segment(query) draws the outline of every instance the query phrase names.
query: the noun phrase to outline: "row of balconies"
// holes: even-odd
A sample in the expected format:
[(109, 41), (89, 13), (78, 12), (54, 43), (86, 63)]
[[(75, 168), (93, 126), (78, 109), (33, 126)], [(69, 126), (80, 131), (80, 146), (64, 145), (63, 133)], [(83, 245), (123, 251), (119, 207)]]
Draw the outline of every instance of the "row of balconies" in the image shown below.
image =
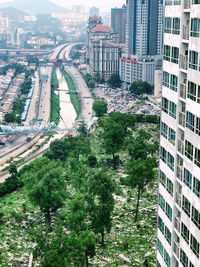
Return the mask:
[[(177, 5), (181, 5), (181, 0), (165, 0), (165, 4), (166, 6)], [(183, 5), (184, 5), (184, 9), (190, 9), (191, 5), (191, 0), (184, 0)]]

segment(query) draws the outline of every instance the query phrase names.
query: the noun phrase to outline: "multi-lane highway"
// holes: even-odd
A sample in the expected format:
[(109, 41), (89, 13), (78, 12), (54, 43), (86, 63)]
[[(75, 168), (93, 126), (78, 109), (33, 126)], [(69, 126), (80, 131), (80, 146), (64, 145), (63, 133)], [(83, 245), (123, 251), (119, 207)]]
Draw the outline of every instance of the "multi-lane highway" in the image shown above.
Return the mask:
[(78, 70), (72, 66), (66, 66), (65, 69), (72, 79), (76, 88), (77, 93), (78, 93), (81, 104), (81, 116), (83, 120), (87, 123), (92, 119), (92, 112), (93, 98), (90, 92), (88, 87), (85, 82), (82, 76)]

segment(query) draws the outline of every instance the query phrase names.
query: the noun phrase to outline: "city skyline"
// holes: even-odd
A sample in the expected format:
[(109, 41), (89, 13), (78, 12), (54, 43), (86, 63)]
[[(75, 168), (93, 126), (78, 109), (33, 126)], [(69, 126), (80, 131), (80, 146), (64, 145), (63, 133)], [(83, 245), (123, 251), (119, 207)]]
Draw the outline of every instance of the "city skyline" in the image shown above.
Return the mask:
[[(100, 10), (104, 12), (106, 11), (110, 11), (110, 9), (116, 7), (120, 7), (127, 2), (124, 0), (110, 0), (110, 1), (105, 3), (100, 0), (90, 1), (92, 0), (74, 0), (73, 3), (73, 5), (84, 5), (86, 8), (87, 9), (90, 7), (95, 6), (99, 8), (100, 8)], [(50, 0), (50, 1), (55, 3), (56, 4), (70, 9), (72, 6), (71, 1), (67, 0)], [(7, 2), (11, 2), (13, 0), (0, 0), (0, 5)]]

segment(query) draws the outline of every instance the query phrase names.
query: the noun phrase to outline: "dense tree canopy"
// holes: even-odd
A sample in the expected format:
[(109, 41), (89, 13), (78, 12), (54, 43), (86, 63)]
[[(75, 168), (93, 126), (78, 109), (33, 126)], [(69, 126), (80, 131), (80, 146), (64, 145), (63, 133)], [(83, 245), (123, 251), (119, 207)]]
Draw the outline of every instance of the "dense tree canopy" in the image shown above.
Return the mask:
[(112, 87), (115, 88), (117, 88), (121, 86), (121, 80), (119, 74), (112, 74), (110, 78), (107, 83)]
[(25, 175), (25, 187), (29, 198), (32, 203), (40, 208), (49, 226), (51, 225), (52, 215), (61, 207), (62, 207), (66, 198), (66, 186), (63, 173), (63, 169), (57, 166), (57, 164), (46, 159), (42, 157), (41, 161), (45, 163), (42, 167), (36, 170), (35, 173), (32, 172)]
[(152, 94), (153, 89), (151, 85), (146, 82), (140, 81), (142, 80), (138, 80), (134, 82), (133, 82), (130, 87), (129, 89), (131, 93), (135, 94), (136, 95), (151, 94)]
[(107, 103), (103, 100), (96, 100), (93, 105), (93, 109), (95, 112), (97, 117), (101, 117), (105, 115), (107, 112)]

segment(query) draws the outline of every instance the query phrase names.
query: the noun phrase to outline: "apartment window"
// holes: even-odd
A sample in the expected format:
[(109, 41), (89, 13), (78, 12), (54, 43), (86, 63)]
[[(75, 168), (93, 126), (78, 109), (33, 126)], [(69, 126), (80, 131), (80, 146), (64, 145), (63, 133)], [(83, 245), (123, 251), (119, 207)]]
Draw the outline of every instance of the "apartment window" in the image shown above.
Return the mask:
[(199, 230), (200, 228), (200, 212), (199, 214), (198, 210), (193, 207), (192, 208), (192, 220), (194, 224), (198, 227)]
[(197, 117), (196, 122), (196, 134), (200, 136), (200, 118)]
[(176, 119), (176, 104), (170, 101), (169, 110), (169, 114), (172, 118)]
[(194, 162), (200, 169), (200, 150), (196, 148), (195, 149), (195, 158)]
[(199, 258), (199, 244), (194, 236), (191, 234), (191, 236), (190, 247), (197, 257)]
[(184, 169), (184, 182), (191, 190), (192, 186), (192, 175), (185, 167)]
[(173, 18), (173, 24), (172, 33), (175, 34), (179, 35), (180, 33), (180, 18)]
[(166, 214), (169, 219), (172, 220), (172, 209), (168, 203), (166, 201)]
[(169, 101), (165, 98), (162, 98), (162, 110), (166, 113), (168, 113), (168, 105)]
[(171, 62), (178, 64), (179, 54), (179, 48), (175, 47), (172, 47), (172, 48)]
[(189, 243), (189, 238), (190, 234), (188, 229), (183, 222), (182, 224), (181, 222), (181, 235), (187, 243), (188, 245)]
[(190, 206), (191, 206), (189, 201), (188, 200), (185, 196), (183, 196), (182, 201), (182, 208), (185, 213), (190, 217)]
[(169, 88), (169, 84), (170, 82), (169, 79), (170, 81), (170, 77), (169, 73), (164, 71), (163, 74), (163, 85)]
[(167, 159), (167, 153), (165, 149), (161, 146), (160, 153), (160, 157), (163, 162), (166, 163)]
[(165, 188), (166, 184), (166, 176), (161, 170), (160, 172), (160, 182)]
[(161, 256), (163, 256), (163, 252), (164, 252), (163, 246), (160, 240), (158, 238), (158, 243), (157, 244), (158, 250)]
[(192, 0), (192, 4), (200, 4), (200, 0)]
[(173, 196), (173, 184), (170, 179), (167, 178), (167, 184), (166, 188), (169, 193), (169, 194)]
[(194, 148), (192, 144), (188, 141), (186, 139), (185, 144), (185, 154), (192, 162), (193, 160), (193, 154)]
[(196, 70), (198, 69), (198, 52), (194, 51), (190, 51), (189, 56), (189, 68)]
[(190, 99), (194, 101), (196, 101), (196, 84), (192, 82), (188, 82), (188, 93), (187, 97)]
[(172, 23), (172, 18), (170, 17), (166, 17), (165, 20), (165, 33), (171, 33)]
[(188, 112), (187, 111), (186, 118), (186, 127), (189, 129), (194, 132), (195, 118), (195, 117), (192, 113)]
[(173, 171), (174, 171), (174, 158), (168, 151), (167, 158), (167, 164), (169, 168)]
[(167, 139), (168, 130), (168, 126), (164, 123), (162, 123), (161, 126), (161, 135)]
[(169, 128), (169, 141), (173, 144), (175, 144), (176, 133), (173, 129)]
[(193, 37), (200, 37), (200, 19), (196, 18), (192, 18), (191, 21), (191, 31), (190, 35)]
[(160, 217), (158, 217), (158, 227), (163, 234), (164, 234), (164, 227), (165, 229), (164, 223)]
[(166, 45), (164, 45), (164, 60), (169, 61), (170, 61), (170, 46)]
[(169, 255), (165, 249), (164, 252), (164, 260), (167, 266), (169, 267), (170, 265), (171, 260), (170, 259)]
[(185, 253), (181, 248), (180, 250), (180, 260), (182, 264), (184, 267), (188, 267), (188, 258)]
[(165, 237), (169, 244), (171, 245), (171, 233), (167, 227), (165, 225)]
[(159, 194), (159, 206), (163, 209), (161, 210), (165, 211), (165, 200), (161, 194)]
[(178, 82), (178, 77), (175, 75), (171, 75), (170, 84), (170, 89), (171, 89), (177, 92)]
[(197, 99), (197, 103), (200, 103), (200, 86), (198, 85)]
[(193, 191), (199, 198), (200, 196), (200, 181), (194, 177), (193, 180)]

